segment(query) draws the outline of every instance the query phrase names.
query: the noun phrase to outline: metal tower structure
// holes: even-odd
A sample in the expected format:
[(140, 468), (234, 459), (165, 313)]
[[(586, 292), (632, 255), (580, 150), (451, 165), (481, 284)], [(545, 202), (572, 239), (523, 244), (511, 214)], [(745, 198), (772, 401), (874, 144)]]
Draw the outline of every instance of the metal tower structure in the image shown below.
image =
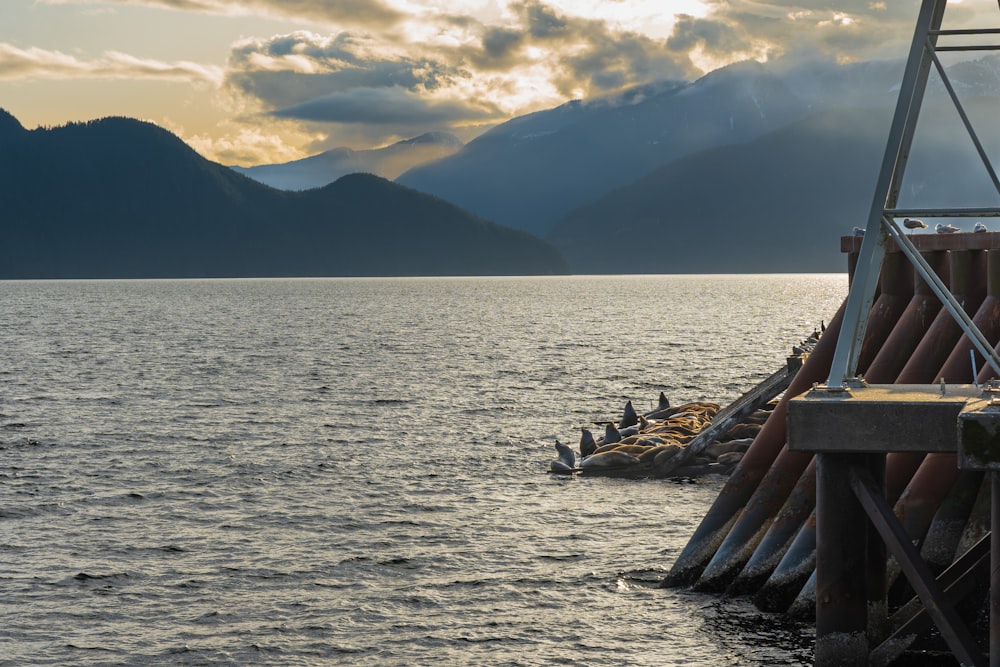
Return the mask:
[(938, 43), (969, 37), (990, 37), (1000, 40), (1000, 28), (941, 30), (947, 0), (923, 0), (918, 17), (868, 221), (846, 307), (844, 321), (827, 385), (831, 391), (858, 384), (857, 372), (858, 358), (888, 241), (894, 240), (952, 315), (980, 353), (1000, 376), (1000, 357), (896, 223), (896, 219), (904, 217), (937, 218), (1000, 217), (1000, 208), (897, 209), (904, 174), (932, 67), (936, 70), (996, 190), (1000, 195), (1000, 181), (939, 58), (938, 53), (960, 51), (985, 51), (1000, 50), (1000, 43), (967, 45)]
[[(1000, 356), (895, 220), (905, 217), (950, 219), (1000, 217), (1000, 207), (900, 209), (900, 193), (931, 71), (935, 69), (998, 195), (1000, 180), (938, 56), (945, 51), (998, 51), (1000, 44), (961, 44), (969, 39), (1000, 38), (1000, 28), (942, 29), (947, 0), (922, 0), (892, 123), (826, 386), (820, 386), (788, 402), (788, 449), (816, 454), (816, 665), (885, 664), (892, 659), (903, 628), (887, 636), (885, 555), (890, 550), (952, 653), (961, 665), (985, 665), (987, 659), (948, 599), (949, 582), (933, 576), (886, 501), (886, 453), (908, 451), (954, 453), (957, 467), (989, 474), (992, 494), (990, 547), (988, 551), (991, 562), (989, 665), (1000, 667), (1000, 384), (990, 386), (984, 395), (976, 384), (946, 389), (944, 377), (940, 381), (940, 394), (933, 385), (868, 385), (858, 374), (859, 358), (888, 244), (894, 242), (956, 321), (972, 345), (1000, 377)], [(958, 559), (953, 566), (987, 558), (981, 546)]]

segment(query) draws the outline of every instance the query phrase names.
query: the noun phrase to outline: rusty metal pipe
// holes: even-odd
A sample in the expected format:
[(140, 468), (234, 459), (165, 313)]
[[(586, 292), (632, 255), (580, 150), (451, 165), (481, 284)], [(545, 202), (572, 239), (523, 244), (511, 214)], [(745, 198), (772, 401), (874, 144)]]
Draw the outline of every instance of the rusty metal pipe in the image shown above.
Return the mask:
[[(762, 540), (726, 592), (733, 595), (760, 593), (755, 601), (761, 609), (770, 611), (783, 605), (782, 612), (793, 600), (788, 598), (788, 591), (797, 592), (808, 575), (814, 561), (815, 538), (814, 525), (801, 536), (796, 536), (815, 506), (815, 460), (805, 470), (781, 510), (775, 517)], [(926, 282), (913, 271), (913, 296), (864, 375), (872, 382), (888, 382), (896, 377), (921, 340), (942, 305)], [(924, 257), (944, 282), (948, 283), (948, 254), (944, 251), (924, 252)], [(898, 486), (897, 496), (916, 469), (919, 461), (900, 471), (907, 476)], [(782, 562), (786, 569), (772, 581), (771, 577)], [(893, 291), (906, 289), (905, 283), (894, 287)], [(786, 560), (787, 550), (795, 545), (792, 555)], [(765, 590), (769, 583), (773, 590)]]
[[(772, 571), (753, 596), (753, 601), (759, 610), (770, 612), (785, 612), (794, 601), (805, 583), (814, 572), (816, 560), (816, 515), (814, 509), (804, 522)], [(811, 471), (815, 472), (814, 464)]]
[[(807, 518), (765, 580), (757, 586), (753, 601), (760, 610), (771, 612), (783, 612), (790, 607), (810, 576), (815, 565), (816, 531), (815, 514)], [(891, 453), (886, 456), (886, 481), (885, 485), (887, 501), (891, 504), (896, 502), (924, 459), (924, 454)], [(746, 567), (737, 579), (738, 583), (746, 574), (753, 575), (752, 565), (764, 570), (767, 563), (761, 564), (762, 559), (770, 554), (762, 551), (766, 542), (762, 542)], [(778, 541), (771, 533), (779, 528), (784, 518), (779, 514), (764, 540)], [(811, 463), (799, 483), (804, 486), (809, 483), (809, 475), (814, 473), (815, 463)], [(735, 590), (739, 592), (748, 592), (754, 582), (750, 582)], [(923, 383), (933, 382), (933, 371), (919, 380)], [(815, 494), (815, 480), (810, 486)], [(914, 368), (921, 367), (917, 363)]]
[[(902, 370), (896, 379), (897, 384), (928, 383), (927, 376), (935, 373), (943, 366), (962, 335), (961, 329), (947, 310), (941, 309)], [(985, 296), (985, 267), (983, 254), (975, 251), (949, 251), (950, 277), (951, 293), (970, 315), (977, 311)], [(930, 381), (936, 381), (939, 377), (932, 377)]]
[(970, 517), (985, 475), (982, 471), (964, 470), (959, 472), (956, 482), (935, 513), (921, 548), (921, 556), (936, 576), (952, 563)]
[[(907, 362), (894, 381), (898, 384), (930, 384), (940, 379), (938, 373), (962, 336), (961, 329), (947, 310), (939, 309), (938, 313)], [(950, 291), (971, 317), (978, 310), (986, 294), (985, 283), (987, 273), (985, 254), (964, 250), (948, 252), (949, 279)], [(887, 502), (895, 504), (924, 459), (924, 453), (890, 453), (887, 457)]]
[[(762, 539), (727, 591), (731, 595), (753, 594), (760, 591), (772, 574), (789, 555), (789, 551), (793, 552), (792, 559), (801, 554), (795, 547), (815, 504), (816, 477), (815, 472), (816, 461), (814, 457), (809, 463), (782, 507), (771, 523)], [(764, 592), (758, 605), (763, 610), (771, 610), (776, 603), (769, 592)]]
[[(911, 539), (922, 542), (925, 538), (936, 511), (959, 478), (957, 455), (953, 453), (936, 453), (926, 457), (905, 491), (894, 506), (894, 512), (900, 519), (904, 529)], [(1000, 337), (1000, 296), (1000, 252), (989, 250), (987, 269), (987, 294), (972, 319), (985, 337), (995, 345)], [(937, 374), (948, 383), (970, 383), (974, 381), (969, 351), (974, 349), (967, 336), (963, 335)], [(894, 583), (900, 571), (894, 561), (889, 570), (889, 581)]]
[[(927, 332), (943, 305), (925, 281), (915, 274), (913, 296), (890, 334), (878, 351), (874, 359), (867, 368), (865, 375), (869, 382), (890, 382), (897, 378)], [(923, 253), (925, 260), (945, 282), (948, 269), (948, 257), (945, 251)]]
[(821, 453), (817, 457), (818, 494), (816, 511), (818, 524), (824, 527), (818, 532), (817, 557), (821, 566), (816, 569), (816, 636), (815, 665), (867, 665), (868, 651), (867, 628), (868, 596), (865, 573), (867, 568), (867, 517), (849, 482), (852, 470), (862, 466), (866, 456), (854, 454)]
[[(996, 250), (989, 250), (986, 252), (988, 269), (987, 278), (987, 298), (993, 297), (1000, 298), (1000, 251)], [(981, 356), (977, 352), (976, 357), (980, 370), (975, 381), (979, 383), (984, 383), (992, 379), (996, 378), (997, 375), (994, 369), (983, 361)], [(998, 342), (994, 349), (1000, 350), (1000, 342)]]
[[(995, 345), (1000, 337), (1000, 284), (1000, 251), (990, 250), (985, 253), (987, 262), (987, 293), (972, 319), (987, 340)], [(944, 378), (947, 383), (972, 383), (976, 378), (972, 371), (970, 352), (975, 349), (968, 337), (963, 335), (955, 345), (938, 374), (938, 378)], [(983, 368), (984, 358), (976, 351), (977, 368)]]
[[(754, 553), (774, 519), (788, 500), (812, 458), (811, 454), (783, 449), (777, 457), (754, 492), (740, 516), (729, 531), (695, 584), (695, 589), (703, 591), (723, 591), (732, 583)], [(859, 369), (866, 369), (889, 336), (913, 296), (913, 269), (906, 257), (899, 253), (886, 255), (880, 278), (881, 294), (871, 307), (868, 326), (859, 357)], [(804, 481), (792, 505), (800, 510), (796, 514), (800, 523), (812, 508), (801, 509), (810, 504), (815, 496), (813, 483)], [(780, 437), (783, 442), (786, 435), (784, 417), (780, 423)]]
[(957, 548), (955, 552), (963, 554), (971, 548), (991, 530), (991, 523), (990, 508), (991, 480), (987, 475), (982, 483)]
[(844, 313), (845, 301), (831, 320), (826, 330), (755, 438), (751, 446), (730, 476), (720, 493), (661, 584), (666, 587), (690, 584), (698, 578), (764, 476), (785, 444), (785, 422), (788, 400), (809, 388), (812, 384), (824, 380), (828, 374)]
[[(958, 347), (963, 344), (961, 330), (947, 311), (942, 309), (897, 379), (899, 383), (926, 383), (927, 368), (935, 368), (935, 360), (942, 360), (933, 376), (961, 378), (952, 382), (968, 382), (972, 372), (967, 350), (972, 346)], [(924, 458), (910, 483), (895, 504), (894, 508), (908, 534), (916, 539), (922, 538), (933, 516), (933, 512), (954, 484), (958, 471), (954, 454), (931, 454)], [(989, 312), (982, 308), (987, 280), (987, 253), (963, 250), (950, 252), (952, 291), (968, 312)], [(786, 612), (794, 618), (805, 620), (814, 618), (817, 595), (816, 588), (816, 575), (814, 571)], [(890, 569), (886, 578), (889, 583), (898, 576), (898, 566), (893, 567), (894, 561), (890, 561)], [(899, 455), (901, 463), (907, 455)], [(951, 352), (945, 356), (941, 349)], [(949, 340), (958, 341), (947, 346)]]
[(816, 611), (816, 572), (814, 568), (812, 573), (796, 597), (794, 601), (789, 607), (787, 611), (788, 616), (799, 620), (810, 621), (815, 619)]

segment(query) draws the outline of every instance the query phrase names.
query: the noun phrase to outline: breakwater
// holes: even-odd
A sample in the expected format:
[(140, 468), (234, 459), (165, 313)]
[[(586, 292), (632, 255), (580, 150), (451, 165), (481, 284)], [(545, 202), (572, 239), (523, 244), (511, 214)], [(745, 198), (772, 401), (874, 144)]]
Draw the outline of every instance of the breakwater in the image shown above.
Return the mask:
[(583, 426), (579, 446), (579, 456), (568, 446), (556, 440), (557, 458), (550, 463), (550, 473), (563, 475), (582, 474), (637, 478), (690, 478), (713, 474), (728, 475), (737, 465), (776, 407), (776, 397), (786, 389), (819, 339), (822, 331), (816, 330), (800, 344), (794, 347), (784, 366), (722, 410), (718, 404), (709, 402), (691, 402), (672, 407), (665, 393), (660, 392), (657, 408), (642, 415), (637, 414), (631, 400), (627, 402), (619, 419), (602, 422), (604, 433), (597, 439), (589, 428)]
[[(806, 448), (788, 449), (786, 418), (789, 401), (827, 378), (843, 312), (843, 305), (794, 378), (663, 581), (665, 587), (689, 586), (701, 592), (750, 597), (759, 609), (807, 619), (815, 616), (817, 598), (816, 565), (817, 554), (816, 459)], [(890, 243), (858, 362), (859, 373), (870, 384), (983, 384), (995, 375), (899, 250)], [(989, 531), (989, 485), (981, 471), (961, 470), (954, 453), (940, 451), (937, 443), (915, 444), (884, 456), (885, 498), (903, 529), (932, 573), (936, 575), (964, 556)], [(1000, 233), (914, 235), (911, 239), (993, 347), (1000, 348)], [(912, 621), (913, 589), (894, 560), (884, 564), (888, 623), (880, 632), (889, 634)], [(987, 605), (988, 587), (979, 583), (955, 592), (954, 604), (962, 606), (971, 625)], [(924, 640), (937, 650), (932, 633), (915, 631), (881, 658), (887, 661)], [(861, 239), (844, 237), (841, 248), (847, 253), (851, 279)]]

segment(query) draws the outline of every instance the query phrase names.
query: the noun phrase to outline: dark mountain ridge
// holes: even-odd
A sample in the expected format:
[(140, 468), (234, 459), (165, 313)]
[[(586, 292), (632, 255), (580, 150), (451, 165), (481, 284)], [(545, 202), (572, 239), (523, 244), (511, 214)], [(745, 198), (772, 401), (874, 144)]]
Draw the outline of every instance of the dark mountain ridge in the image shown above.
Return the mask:
[(486, 221), (443, 201), (366, 173), (347, 176), (324, 188), (298, 193), (280, 191), (257, 183), (201, 156), (170, 132), (151, 124), (127, 118), (110, 118), (27, 132), (8, 112), (0, 114), (0, 224), (6, 241), (0, 250), (0, 278), (448, 275), (541, 274), (566, 272), (563, 260), (548, 244), (528, 234)]

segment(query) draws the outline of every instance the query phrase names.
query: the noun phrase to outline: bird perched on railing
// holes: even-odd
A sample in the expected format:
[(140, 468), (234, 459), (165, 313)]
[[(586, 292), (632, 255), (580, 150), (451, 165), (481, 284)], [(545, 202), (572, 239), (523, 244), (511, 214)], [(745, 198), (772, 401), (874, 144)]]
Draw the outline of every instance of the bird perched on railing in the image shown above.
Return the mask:
[(925, 229), (929, 226), (923, 221), (918, 219), (905, 218), (903, 222), (904, 227), (908, 229)]
[(857, 237), (859, 237), (864, 236), (865, 232), (865, 229), (858, 227), (854, 227), (853, 230), (853, 235)]
[(955, 233), (960, 231), (960, 229), (951, 224), (944, 224), (938, 223), (935, 228), (936, 233), (945, 234)]
[(980, 222), (976, 222), (974, 226), (974, 233), (988, 232), (988, 229), (984, 223)]

